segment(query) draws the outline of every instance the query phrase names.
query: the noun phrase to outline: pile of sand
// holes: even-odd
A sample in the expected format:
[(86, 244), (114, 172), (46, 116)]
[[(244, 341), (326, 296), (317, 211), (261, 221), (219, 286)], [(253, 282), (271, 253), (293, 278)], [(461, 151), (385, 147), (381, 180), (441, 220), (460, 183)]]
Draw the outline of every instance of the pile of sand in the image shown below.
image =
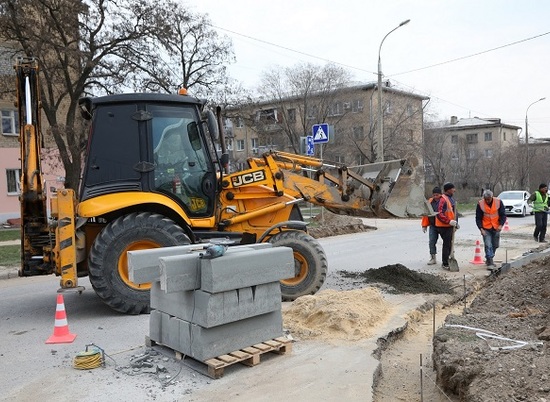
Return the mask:
[(347, 291), (325, 290), (310, 296), (303, 296), (295, 300), (289, 308), (283, 311), (283, 318), (284, 326), (294, 337), (304, 339), (333, 340), (337, 339), (353, 341), (371, 337), (375, 328), (384, 323), (391, 312), (391, 305), (384, 300), (379, 290), (375, 288), (366, 288)]

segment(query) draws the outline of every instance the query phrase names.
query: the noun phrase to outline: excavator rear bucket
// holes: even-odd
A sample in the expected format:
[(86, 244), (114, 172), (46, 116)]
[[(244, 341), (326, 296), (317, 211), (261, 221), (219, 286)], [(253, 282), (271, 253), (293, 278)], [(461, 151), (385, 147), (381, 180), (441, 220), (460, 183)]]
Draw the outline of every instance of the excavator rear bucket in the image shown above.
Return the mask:
[(422, 182), (422, 174), (415, 168), (416, 160), (411, 161), (401, 160), (393, 160), (348, 168), (353, 172), (359, 174), (371, 184), (360, 186), (364, 197), (371, 199), (370, 209), (379, 217), (418, 217), (426, 215), (434, 215), (434, 211), (425, 198)]

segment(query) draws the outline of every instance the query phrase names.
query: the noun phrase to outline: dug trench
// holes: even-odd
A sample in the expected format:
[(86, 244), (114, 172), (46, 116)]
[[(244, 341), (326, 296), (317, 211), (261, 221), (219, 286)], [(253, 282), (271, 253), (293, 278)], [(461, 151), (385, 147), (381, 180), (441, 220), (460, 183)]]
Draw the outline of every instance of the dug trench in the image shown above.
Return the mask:
[[(358, 272), (338, 271), (343, 290), (324, 290), (314, 296), (299, 298), (285, 313), (285, 325), (296, 338), (351, 341), (367, 336), (391, 307), (385, 297), (394, 294), (429, 294), (430, 302), (409, 313), (406, 325), (379, 339), (375, 355), (380, 363), (374, 379), (373, 392), (375, 402), (406, 401), (470, 401), (474, 402), (511, 401), (550, 401), (550, 361), (548, 346), (550, 338), (550, 259), (546, 258), (503, 272), (498, 272), (465, 285), (434, 275), (415, 272), (399, 264)], [(327, 223), (311, 233), (316, 237), (335, 234)], [(339, 231), (368, 230), (373, 228), (363, 227), (355, 221)], [(337, 217), (338, 223), (342, 224), (344, 217)]]

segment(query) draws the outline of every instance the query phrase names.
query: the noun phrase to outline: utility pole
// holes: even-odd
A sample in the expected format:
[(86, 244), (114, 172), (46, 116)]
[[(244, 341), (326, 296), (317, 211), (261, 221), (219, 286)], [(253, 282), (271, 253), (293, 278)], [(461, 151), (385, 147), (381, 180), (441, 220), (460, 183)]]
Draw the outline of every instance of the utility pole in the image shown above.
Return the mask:
[(530, 107), (535, 104), (546, 99), (547, 98), (543, 97), (532, 103), (527, 107), (525, 118), (525, 133), (526, 139), (525, 137), (526, 143), (526, 158), (527, 180), (527, 190), (530, 190), (530, 161), (529, 146), (528, 125), (528, 112)]

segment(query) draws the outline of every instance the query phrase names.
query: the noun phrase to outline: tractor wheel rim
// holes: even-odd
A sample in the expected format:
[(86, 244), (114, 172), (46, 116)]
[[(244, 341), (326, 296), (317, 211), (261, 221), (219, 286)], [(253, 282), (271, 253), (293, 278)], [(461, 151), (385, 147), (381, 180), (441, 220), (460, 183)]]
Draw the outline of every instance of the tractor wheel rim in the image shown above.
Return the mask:
[(288, 278), (280, 281), (283, 285), (290, 286), (295, 286), (302, 282), (307, 276), (309, 272), (309, 267), (306, 259), (300, 254), (294, 253), (295, 266), (296, 265), (300, 267), (298, 274), (292, 278)]
[(135, 242), (127, 246), (123, 251), (118, 261), (118, 272), (120, 277), (124, 283), (128, 286), (133, 289), (140, 290), (149, 290), (151, 287), (151, 283), (147, 283), (137, 284), (133, 282), (129, 279), (128, 265), (128, 261), (127, 252), (130, 251), (142, 250), (147, 249), (158, 248), (161, 246), (157, 243), (152, 241), (143, 240), (141, 241)]

